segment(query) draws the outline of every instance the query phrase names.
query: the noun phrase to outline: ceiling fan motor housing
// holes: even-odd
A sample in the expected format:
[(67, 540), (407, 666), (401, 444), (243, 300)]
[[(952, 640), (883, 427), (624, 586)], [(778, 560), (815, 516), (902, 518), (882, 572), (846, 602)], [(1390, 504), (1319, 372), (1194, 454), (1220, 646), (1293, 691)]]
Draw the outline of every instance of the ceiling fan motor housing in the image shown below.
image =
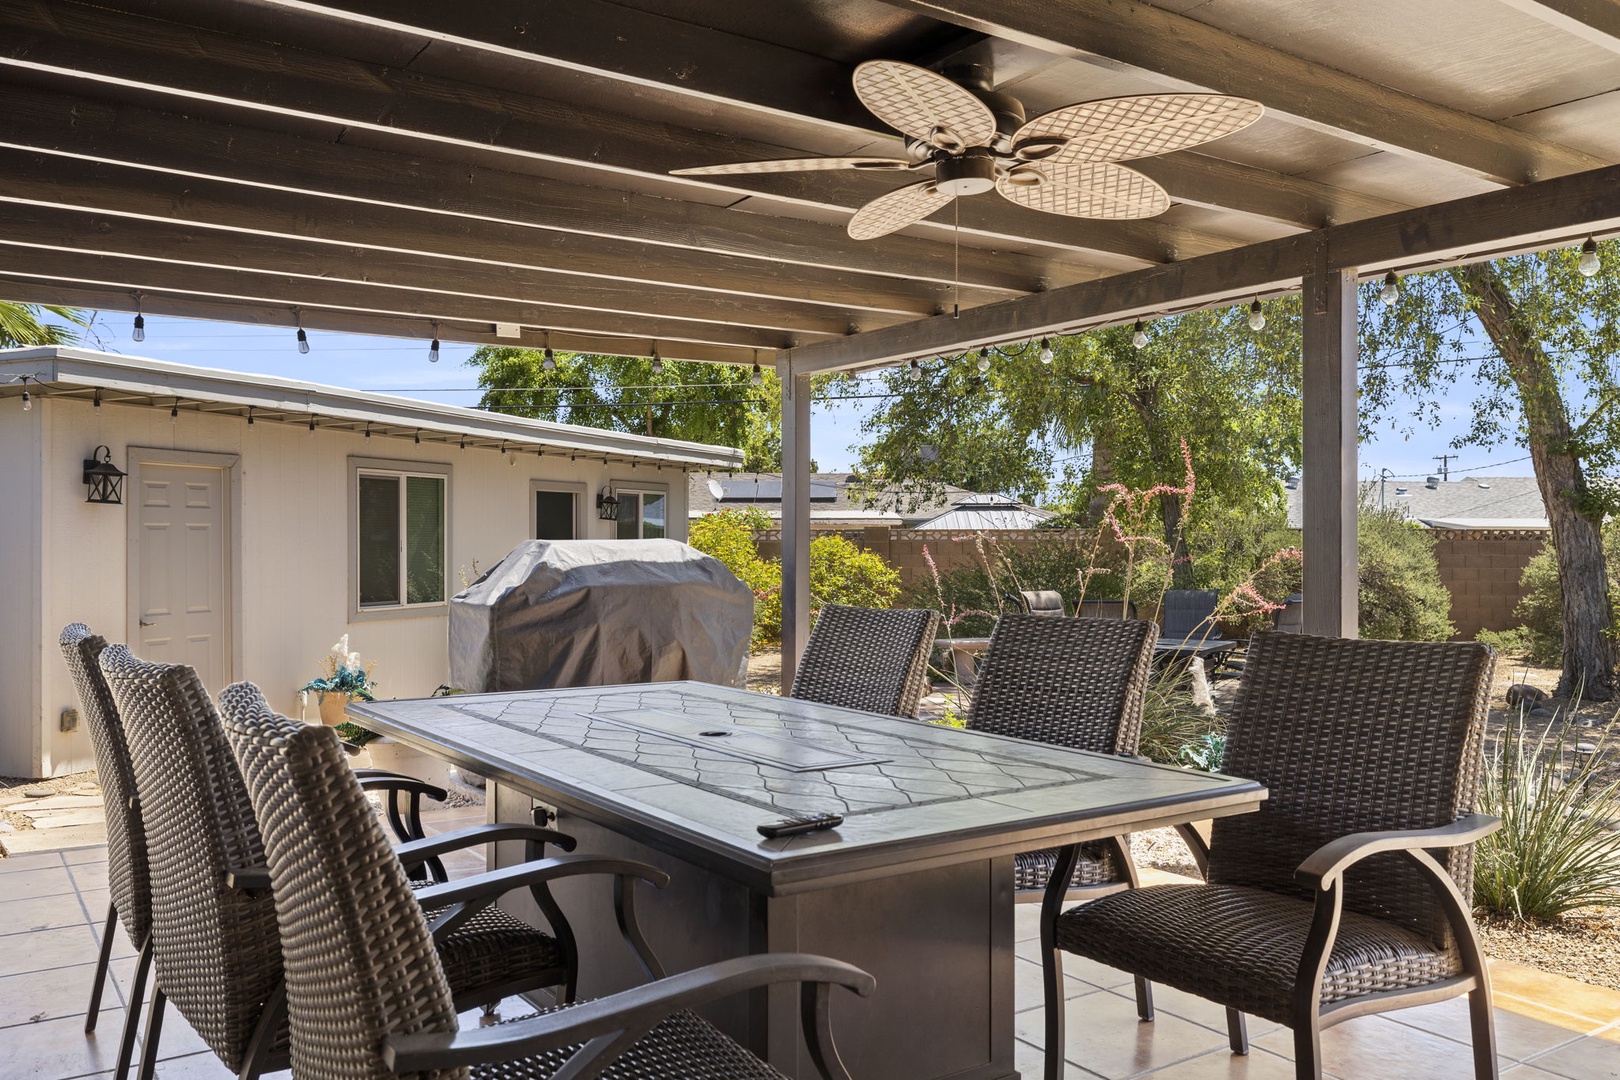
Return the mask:
[(959, 156), (942, 158), (937, 162), (935, 176), (935, 187), (941, 193), (952, 196), (974, 195), (992, 190), (995, 186), (996, 173), (994, 156), (986, 147), (969, 147)]

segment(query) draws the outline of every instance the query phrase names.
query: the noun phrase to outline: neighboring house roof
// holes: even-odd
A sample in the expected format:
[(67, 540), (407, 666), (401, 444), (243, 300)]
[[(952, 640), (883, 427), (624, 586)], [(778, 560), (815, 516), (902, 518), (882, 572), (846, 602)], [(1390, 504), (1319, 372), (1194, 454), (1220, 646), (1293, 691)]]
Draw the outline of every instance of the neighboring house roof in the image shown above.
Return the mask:
[[(1548, 529), (1544, 504), (1535, 477), (1476, 476), (1430, 484), (1420, 481), (1361, 481), (1361, 498), (1372, 507), (1380, 506), (1380, 486), (1383, 506), (1400, 510), (1408, 518), (1434, 528), (1463, 529)], [(1287, 491), (1289, 525), (1298, 528), (1303, 520), (1302, 485), (1295, 485)]]
[[(810, 483), (811, 520), (816, 526), (849, 525), (856, 526), (877, 525), (961, 529), (993, 529), (1028, 528), (1053, 515), (1000, 495), (976, 493), (947, 485), (940, 494), (923, 496), (899, 487), (879, 488), (875, 493), (864, 487), (857, 476), (847, 473), (814, 473)], [(689, 477), (689, 515), (695, 518), (720, 509), (756, 507), (777, 520), (781, 517), (782, 478), (779, 473), (731, 472), (692, 473)], [(977, 524), (959, 523), (954, 519), (942, 525), (934, 523), (961, 513), (979, 515)]]
[(20, 396), (24, 387), (15, 377), (29, 375), (28, 387), (34, 395), (90, 398), (99, 392), (106, 403), (153, 406), (228, 415), (253, 416), (257, 422), (281, 422), (347, 430), (370, 429), (374, 434), (489, 448), (501, 447), (631, 461), (653, 461), (682, 468), (722, 468), (741, 463), (743, 453), (737, 449), (503, 415), (478, 409), (348, 389), (266, 375), (238, 373), (69, 347), (54, 346), (0, 350), (0, 397)]

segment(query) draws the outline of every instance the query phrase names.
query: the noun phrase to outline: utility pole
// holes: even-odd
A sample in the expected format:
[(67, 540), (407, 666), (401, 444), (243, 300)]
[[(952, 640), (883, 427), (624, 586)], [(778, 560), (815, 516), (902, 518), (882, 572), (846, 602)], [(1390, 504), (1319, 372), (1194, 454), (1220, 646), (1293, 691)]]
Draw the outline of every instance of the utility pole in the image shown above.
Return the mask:
[(1441, 477), (1443, 481), (1449, 481), (1449, 475), (1448, 468), (1450, 459), (1456, 455), (1444, 454), (1442, 455), (1436, 455), (1433, 459), (1441, 462)]

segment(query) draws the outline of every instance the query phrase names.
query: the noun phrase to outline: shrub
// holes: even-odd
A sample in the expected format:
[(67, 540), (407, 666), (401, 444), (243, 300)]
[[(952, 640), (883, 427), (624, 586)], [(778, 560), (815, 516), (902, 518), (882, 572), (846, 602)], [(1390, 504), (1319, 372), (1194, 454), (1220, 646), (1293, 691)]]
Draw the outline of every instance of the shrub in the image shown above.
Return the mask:
[(1583, 907), (1612, 904), (1620, 900), (1620, 832), (1612, 831), (1611, 822), (1620, 817), (1620, 780), (1603, 780), (1600, 775), (1602, 746), (1566, 771), (1563, 767), (1566, 748), (1561, 729), (1555, 736), (1551, 727), (1532, 740), (1521, 722), (1513, 723), (1498, 742), (1484, 773), (1479, 811), (1501, 818), (1504, 826), (1477, 845), (1475, 855), (1475, 903), (1489, 911), (1515, 919), (1553, 919)]
[(1358, 516), (1359, 578), (1359, 629), (1362, 637), (1391, 640), (1443, 641), (1451, 637), (1455, 630), (1449, 620), (1450, 595), (1440, 579), (1431, 531), (1418, 524), (1406, 521), (1397, 511), (1381, 511), (1363, 505)]
[(1189, 748), (1201, 747), (1210, 736), (1220, 735), (1221, 727), (1218, 718), (1193, 702), (1190, 677), (1183, 664), (1156, 668), (1150, 676), (1144, 697), (1138, 753), (1154, 761), (1169, 764), (1185, 764)]
[[(1511, 631), (1480, 635), (1480, 639), (1540, 666), (1556, 667), (1562, 663), (1563, 632), (1562, 627), (1563, 596), (1558, 578), (1556, 552), (1549, 542), (1527, 563), (1519, 582), (1525, 593), (1513, 612), (1522, 624)], [(1602, 532), (1609, 582), (1611, 605), (1620, 617), (1620, 518), (1607, 523)]]
[(813, 609), (827, 603), (874, 608), (888, 608), (900, 593), (900, 574), (879, 555), (860, 548), (846, 538), (835, 534), (812, 539), (809, 552), (810, 589)]

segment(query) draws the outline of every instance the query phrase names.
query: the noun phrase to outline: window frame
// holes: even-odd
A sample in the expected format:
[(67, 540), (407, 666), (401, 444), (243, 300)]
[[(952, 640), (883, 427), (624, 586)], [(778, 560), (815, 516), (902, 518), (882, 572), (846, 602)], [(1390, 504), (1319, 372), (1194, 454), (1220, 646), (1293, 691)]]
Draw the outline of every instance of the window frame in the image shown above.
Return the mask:
[(529, 486), (527, 510), (528, 520), (526, 529), (529, 539), (539, 539), (534, 535), (538, 530), (536, 495), (541, 492), (570, 493), (574, 495), (574, 539), (589, 539), (589, 515), (587, 505), (589, 487), (585, 482), (557, 480), (531, 479)]
[[(446, 615), (449, 609), (451, 568), (455, 565), (452, 550), (453, 485), (451, 467), (445, 463), (353, 457), (349, 462), (347, 506), (349, 545), (349, 620), (353, 622)], [(400, 495), (400, 603), (362, 605), (360, 596), (361, 580), (360, 553), (360, 481), (362, 476), (380, 476), (398, 479)], [(436, 479), (443, 483), (441, 531), (444, 576), (441, 600), (414, 604), (408, 602), (409, 551), (407, 545), (406, 511), (409, 477)]]
[[(638, 533), (643, 532), (645, 523), (641, 513), (642, 507), (641, 495), (655, 495), (663, 497), (665, 508), (664, 539), (685, 539), (684, 534), (677, 537), (672, 509), (672, 496), (670, 484), (640, 481), (616, 481), (611, 484), (614, 495), (621, 499), (619, 510), (621, 516), (624, 511), (623, 494), (637, 495), (637, 517)], [(614, 524), (614, 538), (618, 538), (618, 520)], [(650, 539), (643, 534), (633, 538), (639, 540)]]

